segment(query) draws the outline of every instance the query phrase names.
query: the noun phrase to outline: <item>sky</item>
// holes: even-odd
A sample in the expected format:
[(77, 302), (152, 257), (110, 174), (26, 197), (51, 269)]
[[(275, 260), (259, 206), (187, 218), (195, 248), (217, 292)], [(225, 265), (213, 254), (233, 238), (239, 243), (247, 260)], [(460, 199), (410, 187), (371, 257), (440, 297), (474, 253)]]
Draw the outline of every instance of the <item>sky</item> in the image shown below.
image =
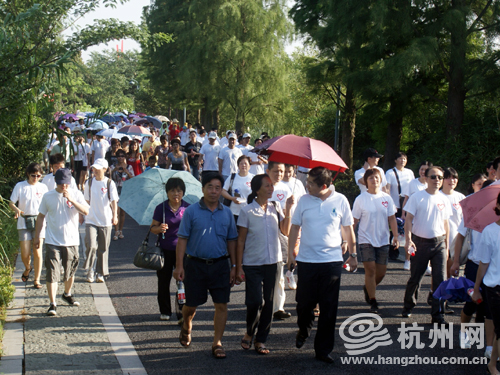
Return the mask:
[[(150, 5), (150, 0), (130, 0), (123, 4), (118, 4), (115, 9), (102, 6), (97, 10), (84, 16), (77, 21), (74, 26), (81, 27), (94, 24), (94, 20), (111, 18), (115, 18), (125, 22), (132, 22), (136, 24), (140, 24), (143, 11), (143, 7)], [(117, 44), (121, 50), (121, 40), (116, 40), (106, 44), (102, 44), (88, 48), (86, 51), (82, 51), (82, 58), (86, 63), (90, 58), (90, 52), (101, 52), (112, 49), (116, 50)], [(132, 39), (124, 39), (123, 44), (124, 50), (127, 51), (135, 50), (140, 51), (140, 45)], [(290, 54), (301, 43), (296, 41), (286, 47), (286, 52)], [(294, 1), (288, 1), (290, 6)]]

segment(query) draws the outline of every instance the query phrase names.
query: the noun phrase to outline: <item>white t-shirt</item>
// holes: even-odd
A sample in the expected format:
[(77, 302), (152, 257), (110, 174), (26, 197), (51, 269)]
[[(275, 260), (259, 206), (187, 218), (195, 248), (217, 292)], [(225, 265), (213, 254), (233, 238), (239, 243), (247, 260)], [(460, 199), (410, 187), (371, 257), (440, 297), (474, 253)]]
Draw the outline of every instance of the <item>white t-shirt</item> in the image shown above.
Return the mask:
[(288, 186), (282, 181), (281, 181), (274, 185), (274, 190), (272, 196), (269, 200), (270, 201), (275, 201), (280, 203), (282, 210), (285, 210), (286, 205), (286, 201), (292, 194), (292, 192)]
[(227, 137), (223, 137), (223, 138), (219, 140), (219, 143), (221, 147), (221, 150), (223, 147), (227, 147), (228, 143), (228, 141)]
[(200, 148), (200, 153), (203, 154), (203, 161), (204, 159), (203, 167), (203, 171), (218, 171), (219, 168), (218, 163), (218, 157), (220, 150), (220, 146), (216, 145), (212, 145), (208, 144), (203, 145), (201, 149)]
[[(249, 172), (255, 175), (262, 174), (264, 174), (265, 173), (264, 164), (252, 164), (250, 168)], [(258, 154), (253, 152), (249, 152), (247, 156), (249, 156), (250, 157), (252, 162), (257, 162), (259, 161)]]
[(246, 206), (242, 209), (238, 218), (237, 225), (248, 229), (248, 233), (246, 238), (242, 264), (248, 266), (265, 265), (274, 264), (282, 261), (282, 254), (279, 239), (279, 221), (284, 220), (284, 215), (279, 205), (268, 204), (266, 213), (258, 203), (254, 200), (251, 204)]
[(242, 146), (241, 144), (237, 146), (245, 156), (249, 156), (249, 151), (253, 149), (254, 147), (249, 144), (250, 145), (244, 146)]
[[(55, 178), (54, 174), (50, 173), (51, 174), (48, 174), (43, 178), (42, 183), (46, 185), (48, 189), (48, 191), (54, 190), (57, 186), (56, 181), (55, 183)], [(70, 187), (78, 190), (77, 187), (75, 180), (72, 176), (71, 178), (71, 182)]]
[(399, 199), (398, 181), (395, 174), (394, 170), (396, 170), (401, 188), (401, 196), (403, 197), (407, 187), (414, 178), (414, 174), (412, 170), (405, 168), (401, 171), (396, 168), (393, 168), (386, 171), (386, 179), (388, 184), (390, 184), (390, 194), (397, 208), (400, 208)]
[(89, 166), (88, 165), (88, 159), (87, 155), (91, 152), (90, 147), (88, 144), (84, 143), (82, 144), (74, 143), (74, 160), (77, 161), (82, 161), (82, 165), (85, 167)]
[(500, 226), (495, 222), (485, 227), (482, 233), (480, 246), (477, 252), (477, 257), (480, 262), (487, 264), (489, 264), (488, 268), (483, 279), (483, 283), (487, 286), (492, 288), (500, 285), (500, 253), (499, 249), (500, 237)]
[[(101, 182), (93, 178), (90, 197), (91, 199), (89, 213), (86, 217), (86, 223), (101, 227), (112, 226), (112, 210), (109, 202), (115, 201), (119, 200), (116, 184), (112, 180), (110, 184), (110, 195), (111, 201), (108, 197), (107, 184), (108, 178), (105, 176)], [(85, 184), (84, 197), (86, 201), (89, 201), (89, 188), (88, 190), (89, 179)]]
[(389, 245), (389, 232), (388, 217), (395, 215), (397, 210), (391, 196), (385, 193), (381, 192), (377, 194), (372, 194), (366, 192), (359, 195), (355, 200), (353, 207), (352, 214), (354, 218), (359, 220), (358, 239), (358, 244), (370, 244), (374, 247), (380, 247)]
[(240, 156), (242, 156), (242, 152), (239, 148), (235, 147), (232, 149), (225, 147), (220, 150), (218, 157), (221, 160), (223, 160), (222, 169), (222, 176), (228, 176), (232, 173), (236, 173), (238, 170), (237, 161)]
[[(204, 147), (205, 144), (209, 144), (209, 140), (208, 135), (204, 138), (204, 140), (205, 141), (201, 142)], [(217, 136), (216, 140), (215, 138), (214, 146), (220, 146), (219, 137)]]
[[(477, 264), (479, 264), (479, 260), (477, 257), (477, 250), (480, 246), (482, 233), (478, 232), (474, 230), (470, 229), (472, 231), (471, 236), (471, 248), (468, 254), (468, 259)], [(458, 233), (459, 233), (464, 237), (466, 237), (467, 232), (468, 228), (466, 228), (464, 224), (464, 220), (462, 217), (462, 220), (459, 225), (458, 229)], [(453, 244), (453, 250), (454, 248), (454, 244)]]
[(312, 263), (325, 263), (330, 262), (343, 261), (341, 246), (342, 241), (341, 226), (348, 226), (353, 224), (353, 219), (347, 198), (342, 194), (335, 192), (331, 192), (329, 196), (323, 201), (319, 198), (306, 194), (299, 201), (295, 211), (292, 217), (292, 224), (301, 226), (301, 238), (298, 256), (296, 258), (297, 261)]
[(418, 178), (416, 178), (410, 182), (407, 187), (405, 192), (403, 194), (408, 197), (410, 197), (415, 193), (419, 191), (425, 190), (427, 187), (427, 182), (421, 183)]
[(452, 211), (452, 215), (449, 219), (449, 238), (450, 248), (454, 250), (455, 240), (456, 236), (458, 232), (458, 228), (463, 217), (462, 209), (459, 202), (465, 198), (465, 196), (457, 191), (453, 191), (452, 195), (447, 195), (440, 191), (441, 194), (447, 198), (450, 202)]
[[(47, 226), (46, 231), (46, 238), (45, 243), (58, 246), (78, 246), (80, 241), (79, 228), (79, 214), (77, 210), (63, 195), (55, 190), (51, 190), (44, 195), (40, 205), (39, 212), (45, 216), (45, 221)], [(85, 201), (83, 195), (79, 190), (70, 188), (70, 194), (76, 202), (88, 207), (88, 205)]]
[(290, 177), (289, 181), (288, 182), (284, 181), (281, 182), (286, 185), (296, 198), (296, 203), (304, 194), (305, 196), (306, 192), (304, 186), (301, 181), (300, 181), (293, 177)]
[[(355, 172), (355, 181), (358, 186), (360, 189), (361, 193), (366, 192), (368, 188), (364, 185), (358, 182), (364, 175), (366, 171), (363, 167), (361, 168)], [(377, 169), (381, 172), (381, 174), (382, 180), (380, 186), (381, 187), (383, 187), (387, 185), (387, 181), (383, 169), (377, 166), (373, 167)]]
[(413, 221), (412, 233), (420, 237), (428, 239), (434, 238), (440, 236), (445, 235), (444, 221), (450, 218), (452, 214), (451, 202), (439, 192), (432, 195), (423, 190), (412, 195), (408, 200), (405, 206), (405, 211), (413, 215), (414, 216)]
[[(23, 181), (16, 184), (12, 192), (10, 199), (12, 202), (17, 203), (17, 207), (27, 215), (38, 215), (41, 201), (44, 194), (48, 192), (47, 186), (39, 182), (32, 185), (25, 181)], [(17, 229), (26, 229), (25, 220), (22, 216), (19, 216), (17, 223)], [(45, 237), (41, 235), (40, 238)]]
[[(238, 189), (240, 196), (245, 201), (238, 204), (231, 202), (230, 208), (232, 213), (237, 216), (240, 214), (241, 209), (247, 205), (247, 198), (251, 192), (251, 180), (255, 176), (249, 173), (246, 177), (241, 177), (237, 172), (232, 184), (232, 195), (234, 196), (236, 189)], [(231, 175), (226, 180), (223, 187), (227, 192), (231, 183)]]
[(91, 149), (91, 153), (95, 152), (94, 156), (94, 160), (96, 160), (100, 158), (104, 158), (106, 153), (110, 147), (108, 141), (107, 141), (103, 139), (101, 140), (95, 140), (92, 142)]

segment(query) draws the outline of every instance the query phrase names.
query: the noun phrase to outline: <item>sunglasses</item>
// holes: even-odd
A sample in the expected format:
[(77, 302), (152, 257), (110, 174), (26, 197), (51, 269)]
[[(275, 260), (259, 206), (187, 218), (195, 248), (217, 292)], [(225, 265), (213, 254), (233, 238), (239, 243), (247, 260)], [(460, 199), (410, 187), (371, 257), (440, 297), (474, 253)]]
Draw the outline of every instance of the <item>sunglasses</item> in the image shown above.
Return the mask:
[(31, 174), (30, 176), (34, 178), (41, 178), (42, 176), (43, 175), (39, 175)]
[(437, 180), (443, 180), (444, 178), (443, 176), (439, 175), (432, 175), (428, 177), (433, 180), (439, 179)]

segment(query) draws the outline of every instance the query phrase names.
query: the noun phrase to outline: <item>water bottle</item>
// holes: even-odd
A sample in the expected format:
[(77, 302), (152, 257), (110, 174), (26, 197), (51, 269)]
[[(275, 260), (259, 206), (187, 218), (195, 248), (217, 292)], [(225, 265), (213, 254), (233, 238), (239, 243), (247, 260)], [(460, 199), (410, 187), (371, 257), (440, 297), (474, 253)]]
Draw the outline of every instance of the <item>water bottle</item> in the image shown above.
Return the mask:
[(241, 197), (239, 189), (235, 189), (234, 192), (234, 197), (238, 197), (237, 198)]
[(286, 273), (287, 283), (288, 283), (288, 287), (293, 290), (297, 289), (297, 286), (293, 271), (288, 270)]
[(409, 247), (408, 250), (408, 254), (412, 255), (410, 256), (415, 256), (415, 254), (416, 250), (414, 246), (413, 245)]
[(124, 172), (122, 175), (122, 181), (126, 181), (127, 177), (127, 173)]
[(178, 303), (179, 305), (183, 305), (186, 303), (185, 290), (184, 284), (182, 281), (178, 281), (177, 284), (177, 297)]
[(351, 268), (349, 264), (347, 263), (346, 262), (343, 266), (343, 267), (347, 272), (351, 272), (353, 273), (357, 271), (357, 268), (356, 268), (351, 271)]
[[(472, 298), (472, 296), (474, 293), (474, 288), (470, 288), (467, 290), (467, 294)], [(477, 301), (477, 304), (483, 303), (482, 302), (481, 298), (480, 300)]]

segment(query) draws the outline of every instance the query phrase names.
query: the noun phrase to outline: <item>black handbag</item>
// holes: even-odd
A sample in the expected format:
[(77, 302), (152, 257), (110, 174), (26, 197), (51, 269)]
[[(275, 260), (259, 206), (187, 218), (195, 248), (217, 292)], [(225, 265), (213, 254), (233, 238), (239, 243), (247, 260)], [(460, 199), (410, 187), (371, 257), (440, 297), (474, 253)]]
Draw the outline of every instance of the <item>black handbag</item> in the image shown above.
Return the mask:
[(154, 246), (150, 247), (149, 244), (149, 240), (150, 230), (149, 230), (144, 240), (135, 255), (133, 263), (136, 267), (141, 268), (153, 270), (161, 270), (164, 265), (164, 257), (162, 249), (159, 246), (158, 239)]

